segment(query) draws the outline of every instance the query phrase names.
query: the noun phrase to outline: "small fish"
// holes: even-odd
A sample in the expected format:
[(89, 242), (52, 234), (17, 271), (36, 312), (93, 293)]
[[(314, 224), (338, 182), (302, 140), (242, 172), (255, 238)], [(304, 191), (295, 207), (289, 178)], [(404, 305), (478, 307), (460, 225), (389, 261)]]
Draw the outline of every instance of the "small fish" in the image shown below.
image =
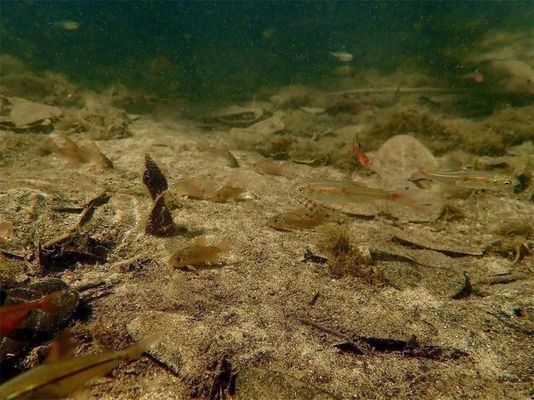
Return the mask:
[(470, 82), (478, 84), (481, 84), (484, 80), (484, 75), (480, 72), (477, 70), (474, 71), (466, 74), (460, 77), (460, 80), (464, 82)]
[(272, 216), (269, 220), (267, 225), (274, 229), (282, 231), (291, 231), (305, 229), (311, 229), (326, 222), (320, 215), (309, 215), (308, 210), (304, 207), (295, 209)]
[(94, 141), (92, 141), (89, 148), (86, 150), (88, 153), (88, 157), (97, 164), (100, 168), (105, 169), (113, 169), (113, 164), (111, 160), (104, 154), (102, 152), (99, 148)]
[(124, 361), (132, 361), (140, 358), (145, 349), (155, 342), (156, 337), (149, 337), (123, 350), (106, 352), (78, 357), (49, 361), (12, 379), (0, 386), (0, 399), (4, 400), (19, 399), (62, 399), (67, 397), (84, 386), (87, 381), (95, 377), (107, 374), (119, 364)]
[(192, 245), (187, 246), (176, 251), (169, 259), (169, 266), (176, 269), (195, 270), (197, 269), (194, 267), (201, 267), (218, 259), (222, 253), (229, 251), (232, 248), (227, 239), (222, 239), (217, 245), (208, 245), (206, 237), (200, 237), (194, 241)]
[(363, 150), (359, 142), (357, 146), (353, 140), (352, 147), (352, 151), (356, 159), (360, 164), (361, 165), (365, 167), (369, 167), (370, 163), (369, 159)]
[(259, 173), (263, 175), (283, 176), (287, 176), (287, 167), (279, 161), (269, 160), (258, 161), (254, 166), (254, 170)]
[(346, 220), (345, 215), (339, 211), (324, 206), (306, 199), (301, 201), (299, 198), (299, 201), (302, 205), (302, 207), (278, 214), (269, 219), (268, 224), (271, 227), (277, 230), (286, 231), (291, 231), (305, 229), (310, 229), (327, 222), (342, 222)]
[(0, 221), (0, 244), (4, 244), (8, 242), (8, 238), (15, 236), (15, 231), (11, 222), (7, 221)]
[(342, 62), (349, 62), (353, 60), (353, 55), (350, 53), (343, 51), (339, 51), (335, 52), (330, 52), (331, 56), (332, 56)]
[(225, 184), (214, 192), (212, 196), (207, 200), (217, 203), (224, 203), (231, 200), (238, 200), (242, 198), (242, 195), (247, 191), (244, 188), (227, 184)]
[(274, 35), (276, 31), (274, 28), (269, 28), (262, 31), (262, 36), (266, 39), (271, 39)]
[(213, 192), (199, 185), (195, 177), (192, 177), (187, 179), (179, 181), (177, 184), (179, 193), (184, 195), (189, 198), (203, 200), (207, 199), (214, 194)]
[(335, 222), (342, 223), (346, 221), (346, 217), (343, 212), (323, 205), (308, 199), (304, 198), (298, 198), (297, 201), (305, 208), (307, 217), (319, 218), (326, 222)]
[(458, 171), (426, 171), (420, 169), (410, 177), (410, 181), (427, 180), (432, 180), (444, 184), (473, 189), (509, 190), (511, 190), (520, 183), (516, 177), (510, 175), (494, 173), (487, 171), (464, 170)]
[(207, 143), (199, 142), (197, 146), (200, 151), (204, 151), (209, 152), (211, 156), (213, 156), (217, 159), (223, 161), (228, 167), (233, 168), (239, 168), (239, 162), (233, 154), (224, 146), (217, 146)]
[(297, 191), (302, 195), (310, 200), (341, 203), (345, 203), (362, 202), (380, 200), (387, 200), (394, 201), (408, 207), (415, 207), (415, 201), (411, 198), (403, 194), (375, 188), (368, 187), (360, 183), (347, 181), (340, 182), (336, 181), (316, 181), (302, 184), (297, 187)]
[(63, 21), (58, 21), (54, 23), (53, 24), (54, 27), (60, 29), (71, 31), (77, 30), (80, 26), (80, 23), (72, 20), (61, 20)]
[(76, 342), (73, 337), (71, 330), (68, 328), (58, 334), (52, 342), (45, 360), (46, 363), (54, 362), (60, 360), (64, 358), (69, 358), (74, 356), (76, 349)]
[(245, 188), (228, 184), (222, 186), (216, 190), (209, 188), (200, 186), (194, 177), (178, 182), (178, 189), (179, 193), (183, 194), (190, 198), (195, 199), (206, 200), (218, 203), (223, 203), (232, 200), (237, 200), (241, 199), (246, 190)]
[(0, 334), (6, 336), (10, 334), (17, 329), (17, 328), (27, 317), (32, 310), (42, 310), (50, 314), (56, 313), (56, 307), (53, 302), (61, 295), (62, 291), (57, 291), (46, 296), (38, 300), (26, 303), (10, 305), (0, 307)]
[(91, 162), (103, 169), (113, 169), (113, 163), (99, 149), (95, 142), (92, 142), (90, 147), (86, 148), (79, 145), (67, 136), (63, 134), (57, 134), (57, 136), (60, 140), (60, 143), (48, 138), (45, 142), (41, 144), (40, 149), (45, 153), (54, 153), (71, 163), (84, 163)]

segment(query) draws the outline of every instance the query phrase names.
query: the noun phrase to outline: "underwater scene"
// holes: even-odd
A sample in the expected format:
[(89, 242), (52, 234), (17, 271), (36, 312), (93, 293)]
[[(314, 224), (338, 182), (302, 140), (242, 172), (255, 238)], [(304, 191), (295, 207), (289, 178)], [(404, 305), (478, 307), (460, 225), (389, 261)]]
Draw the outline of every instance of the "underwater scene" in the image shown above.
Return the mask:
[(534, 1), (0, 1), (0, 399), (264, 400), (389, 399), (530, 399), (534, 394), (532, 377), (534, 320)]

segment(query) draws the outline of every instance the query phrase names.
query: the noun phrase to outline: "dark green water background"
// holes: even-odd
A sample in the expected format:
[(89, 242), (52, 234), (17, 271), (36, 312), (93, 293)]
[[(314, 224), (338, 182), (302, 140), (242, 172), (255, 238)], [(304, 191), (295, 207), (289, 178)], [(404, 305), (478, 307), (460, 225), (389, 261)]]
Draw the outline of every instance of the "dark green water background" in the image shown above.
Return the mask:
[[(355, 2), (309, 2), (207, 1), (201, 2), (77, 1), (0, 1), (0, 53), (14, 55), (27, 63), (36, 71), (52, 71), (64, 73), (73, 81), (96, 89), (116, 83), (170, 97), (186, 97), (195, 99), (251, 97), (260, 87), (300, 83), (304, 84), (327, 85), (332, 82), (332, 69), (340, 64), (328, 52), (344, 50), (354, 54), (353, 66), (357, 69), (373, 68), (386, 73), (403, 64), (441, 75), (454, 73), (455, 69), (466, 68), (448, 56), (450, 49), (469, 48), (491, 30), (522, 30), (532, 28), (534, 17), (534, 1), (433, 2)], [(79, 29), (70, 31), (57, 27), (57, 21), (70, 20), (80, 23)], [(272, 37), (264, 37), (265, 30), (272, 30)]]

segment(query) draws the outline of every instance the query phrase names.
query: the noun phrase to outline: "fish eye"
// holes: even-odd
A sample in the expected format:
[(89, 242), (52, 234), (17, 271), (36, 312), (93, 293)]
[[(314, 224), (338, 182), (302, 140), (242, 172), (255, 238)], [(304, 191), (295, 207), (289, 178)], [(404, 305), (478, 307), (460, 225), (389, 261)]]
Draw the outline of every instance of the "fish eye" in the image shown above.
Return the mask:
[(303, 192), (304, 190), (305, 189), (301, 186), (300, 186), (296, 189), (300, 192)]

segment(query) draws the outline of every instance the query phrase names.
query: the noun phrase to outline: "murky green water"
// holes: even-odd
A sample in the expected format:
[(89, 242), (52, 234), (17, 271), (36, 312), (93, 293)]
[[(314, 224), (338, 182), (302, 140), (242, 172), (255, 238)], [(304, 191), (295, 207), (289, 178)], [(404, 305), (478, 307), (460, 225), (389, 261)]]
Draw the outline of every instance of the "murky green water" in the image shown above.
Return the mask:
[[(478, 45), (489, 32), (504, 30), (522, 33), (532, 29), (534, 7), (531, 1), (493, 2), (348, 2), (218, 2), (214, 1), (188, 2), (9, 1), (0, 3), (0, 53), (13, 55), (39, 71), (56, 71), (67, 75), (73, 81), (96, 89), (118, 83), (152, 92), (159, 96), (201, 99), (228, 99), (249, 98), (265, 87), (292, 84), (310, 84), (326, 87), (336, 86), (341, 76), (357, 77), (369, 70), (391, 72), (401, 66), (414, 71), (424, 71), (432, 76), (456, 78), (478, 67), (477, 63), (466, 63), (462, 56)], [(344, 64), (330, 54), (341, 50), (354, 56), (350, 62)]]

